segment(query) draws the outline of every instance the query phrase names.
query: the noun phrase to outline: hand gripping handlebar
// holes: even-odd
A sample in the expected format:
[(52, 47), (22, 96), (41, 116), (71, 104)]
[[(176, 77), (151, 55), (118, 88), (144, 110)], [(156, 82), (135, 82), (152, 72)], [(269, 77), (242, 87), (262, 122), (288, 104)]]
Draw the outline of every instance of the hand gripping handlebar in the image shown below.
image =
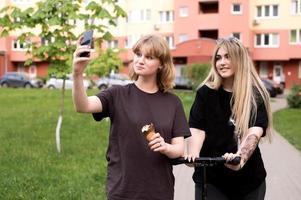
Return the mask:
[(226, 162), (226, 159), (222, 157), (201, 157), (197, 158), (193, 161), (190, 161), (189, 163), (188, 159), (183, 158), (185, 157), (179, 157), (181, 158), (171, 159), (171, 161), (172, 165), (187, 164), (192, 164), (202, 166), (213, 166), (215, 165), (227, 163), (228, 164), (236, 165), (240, 163), (241, 157), (236, 157), (232, 160), (228, 162)]

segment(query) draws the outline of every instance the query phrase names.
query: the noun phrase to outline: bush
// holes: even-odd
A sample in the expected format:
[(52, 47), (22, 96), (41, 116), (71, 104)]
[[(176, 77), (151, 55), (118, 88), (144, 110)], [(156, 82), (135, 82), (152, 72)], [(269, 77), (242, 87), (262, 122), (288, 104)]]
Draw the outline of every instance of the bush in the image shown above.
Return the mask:
[(206, 63), (200, 64), (201, 63), (197, 63), (195, 64), (191, 64), (184, 68), (183, 67), (183, 72), (184, 76), (188, 78), (192, 81), (193, 87), (194, 89), (198, 87), (206, 77), (208, 75), (211, 65), (210, 63)]
[(287, 101), (290, 108), (301, 108), (301, 84), (297, 85), (293, 85), (290, 91), (290, 93), (287, 98)]

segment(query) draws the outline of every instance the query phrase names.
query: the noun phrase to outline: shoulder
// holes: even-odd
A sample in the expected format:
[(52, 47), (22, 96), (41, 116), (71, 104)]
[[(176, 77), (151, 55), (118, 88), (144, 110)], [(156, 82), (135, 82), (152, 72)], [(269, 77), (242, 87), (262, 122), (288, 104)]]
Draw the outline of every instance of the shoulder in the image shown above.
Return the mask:
[(253, 89), (254, 97), (255, 101), (257, 105), (261, 105), (264, 104), (264, 98), (263, 97), (257, 88), (254, 87)]
[(217, 92), (217, 90), (211, 88), (207, 85), (205, 84), (201, 86), (197, 91), (197, 95), (202, 96), (208, 96), (208, 94)]
[(170, 101), (172, 101), (176, 103), (181, 103), (181, 99), (174, 93), (170, 91), (166, 91), (168, 92), (161, 92), (162, 97), (163, 97), (169, 100)]
[(114, 85), (116, 86), (112, 86), (106, 89), (99, 92), (96, 96), (109, 96), (113, 97), (120, 94), (125, 93), (130, 90), (130, 85), (120, 86), (122, 85)]

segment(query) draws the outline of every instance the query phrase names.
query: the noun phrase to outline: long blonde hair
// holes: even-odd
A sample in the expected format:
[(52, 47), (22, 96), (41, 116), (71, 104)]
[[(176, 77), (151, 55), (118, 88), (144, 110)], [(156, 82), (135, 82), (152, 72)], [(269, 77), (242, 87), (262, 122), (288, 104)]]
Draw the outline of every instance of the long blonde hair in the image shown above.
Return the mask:
[(217, 89), (221, 87), (222, 83), (222, 77), (218, 73), (216, 69), (216, 56), (219, 49), (223, 48), (227, 51), (230, 58), (231, 64), (235, 69), (234, 79), (233, 86), (233, 94), (230, 103), (231, 108), (232, 112), (232, 117), (236, 123), (235, 130), (237, 136), (241, 139), (245, 138), (249, 125), (253, 123), (256, 118), (258, 97), (262, 99), (266, 109), (268, 118), (268, 125), (266, 130), (266, 134), (271, 142), (272, 117), (270, 103), (269, 104), (270, 98), (268, 93), (261, 81), (256, 70), (247, 50), (238, 39), (234, 38), (229, 38), (225, 39), (218, 39), (217, 42), (212, 59), (212, 66), (208, 76), (206, 78), (203, 83), (204, 84), (213, 89)]
[[(159, 88), (159, 90), (164, 91), (164, 92), (173, 88), (175, 75), (175, 67), (174, 67), (171, 55), (170, 50), (166, 41), (163, 37), (158, 35), (150, 34), (151, 35), (146, 35), (140, 38), (133, 47), (132, 50), (135, 54), (140, 53), (141, 51), (145, 52), (145, 54), (159, 59), (162, 68), (158, 70), (157, 75), (157, 84)], [(134, 72), (133, 66), (131, 64), (129, 71), (130, 78), (133, 80), (137, 80), (138, 79), (138, 75)]]

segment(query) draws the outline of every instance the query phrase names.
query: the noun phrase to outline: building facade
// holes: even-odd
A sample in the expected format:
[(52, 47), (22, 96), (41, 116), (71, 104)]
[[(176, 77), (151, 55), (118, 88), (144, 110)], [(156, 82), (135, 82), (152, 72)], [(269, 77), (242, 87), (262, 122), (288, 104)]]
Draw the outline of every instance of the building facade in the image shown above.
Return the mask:
[[(180, 0), (115, 0), (128, 14), (127, 18), (117, 20), (117, 27), (112, 27), (110, 30), (114, 36), (114, 40), (103, 43), (103, 48), (114, 48), (127, 49), (120, 54), (126, 67), (132, 61), (132, 54), (130, 49), (135, 42), (143, 35), (151, 33), (157, 33), (163, 35), (166, 39), (172, 51), (176, 68), (177, 76), (181, 75), (181, 69), (191, 63), (195, 63), (210, 62), (216, 38), (232, 36), (238, 38), (248, 49), (260, 76), (264, 78), (274, 79), (276, 81), (285, 83), (286, 87), (290, 88), (293, 84), (301, 82), (301, 0)], [(0, 75), (7, 71), (20, 71), (25, 70), (37, 76), (45, 76), (47, 73), (47, 63), (39, 62), (28, 68), (24, 68), (25, 52), (12, 35), (7, 38), (0, 38)], [(11, 4), (25, 6), (30, 6), (38, 0), (5, 0), (0, 2), (0, 7)], [(89, 3), (89, 0), (85, 0), (84, 3)]]

